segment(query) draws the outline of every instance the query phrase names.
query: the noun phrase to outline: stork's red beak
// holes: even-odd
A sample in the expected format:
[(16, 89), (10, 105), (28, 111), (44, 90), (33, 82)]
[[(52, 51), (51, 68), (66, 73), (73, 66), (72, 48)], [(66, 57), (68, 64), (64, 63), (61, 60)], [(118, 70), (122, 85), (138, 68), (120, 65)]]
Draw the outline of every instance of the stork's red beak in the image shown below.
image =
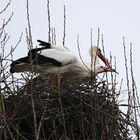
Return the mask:
[(112, 67), (109, 62), (107, 58), (105, 58), (103, 54), (100, 52), (98, 52), (98, 56), (105, 64), (108, 68), (112, 69)]
[(101, 51), (98, 52), (98, 57), (105, 63), (106, 67), (104, 67), (104, 72), (117, 72), (115, 73), (120, 74), (114, 69), (112, 69), (112, 67), (107, 58), (105, 58), (103, 54), (102, 55)]
[(104, 69), (104, 72), (114, 72), (118, 74), (119, 74), (116, 70), (116, 69), (109, 68), (107, 67), (102, 68)]

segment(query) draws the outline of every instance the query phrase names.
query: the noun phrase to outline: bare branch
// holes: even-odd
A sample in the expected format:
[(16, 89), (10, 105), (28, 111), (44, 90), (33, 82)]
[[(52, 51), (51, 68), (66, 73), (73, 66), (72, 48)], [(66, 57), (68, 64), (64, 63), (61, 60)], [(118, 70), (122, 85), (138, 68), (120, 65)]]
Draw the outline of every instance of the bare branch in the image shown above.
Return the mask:
[(10, 56), (12, 52), (14, 52), (16, 48), (17, 48), (20, 43), (22, 39), (23, 33), (21, 33), (20, 37), (16, 45), (14, 46), (16, 47), (12, 47), (11, 51), (3, 58), (5, 59)]
[(51, 26), (50, 13), (50, 2), (51, 1), (47, 0), (47, 6), (48, 20), (48, 42), (52, 41), (51, 40)]
[(0, 14), (2, 14), (5, 10), (6, 12), (6, 10), (9, 6), (11, 4), (11, 0), (9, 0), (9, 1), (5, 7), (1, 12), (0, 10)]
[(80, 59), (86, 68), (90, 71), (90, 70), (86, 65), (82, 58), (80, 49), (79, 42), (79, 35), (77, 35), (77, 46), (79, 54)]
[(3, 25), (0, 29), (0, 31), (3, 30), (4, 27), (9, 23), (12, 18), (14, 13), (12, 12), (11, 16), (10, 16), (6, 22), (5, 23), (5, 18), (3, 21)]
[(32, 49), (33, 47), (32, 35), (31, 30), (30, 18), (29, 13), (29, 0), (26, 0), (26, 3), (27, 15), (28, 29), (28, 37), (29, 35), (28, 40), (29, 49)]
[(65, 42), (66, 34), (66, 9), (64, 4), (64, 21), (63, 28), (64, 26), (63, 33), (63, 46), (65, 46)]

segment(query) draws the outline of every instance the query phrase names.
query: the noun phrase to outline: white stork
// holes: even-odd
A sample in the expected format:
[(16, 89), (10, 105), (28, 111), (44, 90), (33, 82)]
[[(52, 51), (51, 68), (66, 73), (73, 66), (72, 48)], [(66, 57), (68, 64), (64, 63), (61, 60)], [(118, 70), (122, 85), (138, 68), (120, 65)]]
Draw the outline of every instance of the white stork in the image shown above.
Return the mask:
[[(51, 74), (56, 75), (61, 74), (64, 78), (72, 80), (88, 77), (92, 76), (91, 75), (91, 71), (94, 73), (92, 74), (96, 74), (104, 72), (116, 72), (111, 66), (108, 61), (103, 55), (98, 47), (95, 46), (90, 48), (89, 52), (91, 57), (93, 61), (93, 63), (84, 63), (76, 56), (65, 47), (64, 46), (60, 47), (40, 40), (37, 41), (41, 44), (38, 44), (44, 47), (40, 48), (36, 48), (29, 51), (27, 56), (19, 59), (12, 62), (10, 70), (11, 73), (18, 72), (26, 72), (24, 71), (31, 72), (36, 72), (41, 74), (42, 75), (47, 75)], [(105, 63), (105, 66), (100, 65), (98, 64), (99, 58)], [(95, 61), (96, 59), (96, 63)]]

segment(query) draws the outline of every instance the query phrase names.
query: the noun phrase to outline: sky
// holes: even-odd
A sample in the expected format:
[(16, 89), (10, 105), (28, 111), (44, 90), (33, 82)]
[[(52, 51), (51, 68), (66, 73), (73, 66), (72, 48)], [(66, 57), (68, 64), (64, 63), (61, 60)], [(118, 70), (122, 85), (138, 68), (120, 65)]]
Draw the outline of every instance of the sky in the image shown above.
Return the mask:
[[(77, 44), (77, 35), (79, 35), (79, 40), (82, 56), (85, 61), (89, 59), (88, 52), (91, 42), (91, 27), (92, 29), (92, 40), (93, 44), (97, 44), (98, 34), (98, 27), (100, 30), (100, 47), (102, 47), (101, 42), (101, 37), (103, 34), (106, 57), (110, 58), (110, 52), (114, 58), (116, 56), (117, 70), (119, 74), (117, 78), (118, 85), (121, 81), (121, 79), (125, 79), (125, 67), (124, 63), (123, 42), (123, 37), (125, 37), (126, 48), (127, 52), (128, 62), (129, 60), (130, 41), (132, 42), (133, 52), (133, 64), (134, 74), (135, 80), (137, 84), (138, 90), (140, 90), (139, 65), (139, 61), (140, 43), (139, 39), (140, 33), (140, 17), (139, 19), (140, 7), (139, 9), (140, 1), (138, 0), (60, 0), (50, 0), (51, 27), (55, 27), (56, 31), (56, 38), (57, 44), (62, 44), (63, 34), (63, 26), (64, 4), (66, 7), (66, 41), (65, 45), (73, 52), (78, 55)], [(18, 47), (14, 53), (14, 59), (27, 55), (26, 36), (27, 19), (26, 12), (26, 0), (18, 1), (20, 0), (12, 0), (11, 4), (7, 10), (0, 17), (1, 19), (5, 18), (6, 20), (10, 16), (11, 12), (15, 12), (12, 19), (6, 28), (6, 32), (10, 35), (10, 39), (7, 46), (6, 50), (8, 51), (11, 47), (16, 45), (22, 32), (23, 32), (22, 40)], [(34, 47), (38, 46), (37, 45), (37, 39), (48, 40), (48, 30), (47, 7), (47, 0), (41, 0), (37, 1), (29, 0), (29, 9), (31, 25)], [(7, 0), (2, 0), (0, 6), (1, 10), (6, 4)], [(126, 84), (124, 81), (123, 88), (126, 89)]]

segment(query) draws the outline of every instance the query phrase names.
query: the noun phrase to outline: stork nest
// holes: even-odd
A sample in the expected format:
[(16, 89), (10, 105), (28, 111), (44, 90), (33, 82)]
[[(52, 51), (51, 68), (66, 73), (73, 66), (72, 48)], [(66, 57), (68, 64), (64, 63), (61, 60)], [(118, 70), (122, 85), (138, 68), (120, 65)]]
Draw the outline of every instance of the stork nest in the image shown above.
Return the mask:
[[(36, 78), (31, 80), (19, 89), (6, 99), (5, 100), (6, 107), (5, 110), (5, 114), (7, 119), (8, 129), (9, 130), (7, 135), (8, 139), (15, 137), (15, 139), (24, 140), (31, 140), (37, 138), (40, 140), (97, 140), (127, 140), (131, 139), (129, 131), (127, 126), (131, 123), (128, 123), (124, 114), (120, 111), (117, 103), (115, 97), (115, 93), (112, 92), (104, 82), (90, 81), (89, 79), (75, 82), (72, 82), (64, 80), (59, 84), (59, 86), (55, 87), (50, 80), (44, 80), (40, 78)], [(4, 132), (3, 135), (4, 138)]]

